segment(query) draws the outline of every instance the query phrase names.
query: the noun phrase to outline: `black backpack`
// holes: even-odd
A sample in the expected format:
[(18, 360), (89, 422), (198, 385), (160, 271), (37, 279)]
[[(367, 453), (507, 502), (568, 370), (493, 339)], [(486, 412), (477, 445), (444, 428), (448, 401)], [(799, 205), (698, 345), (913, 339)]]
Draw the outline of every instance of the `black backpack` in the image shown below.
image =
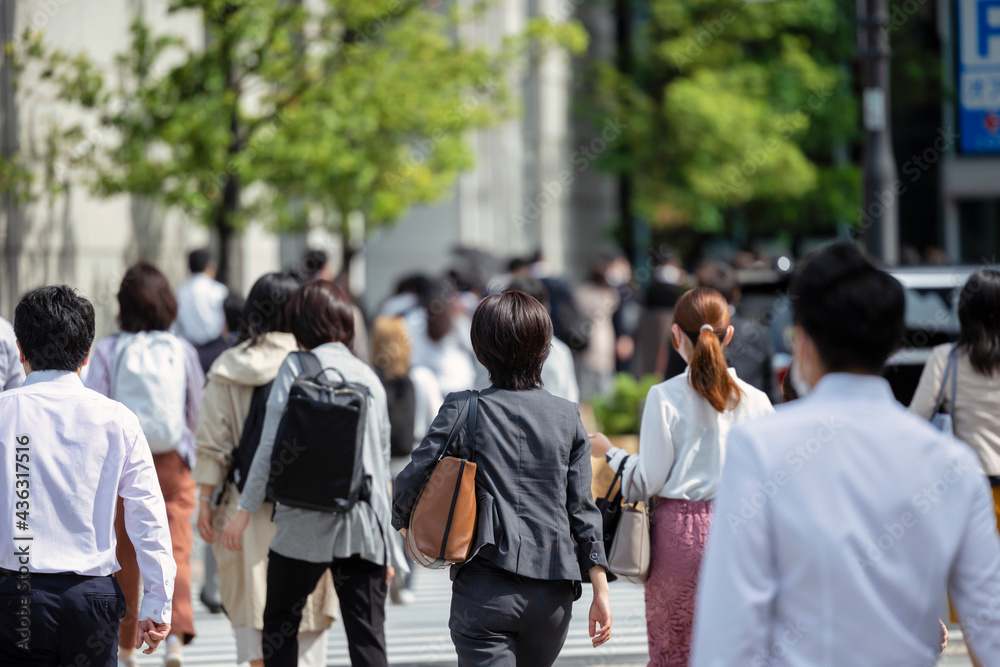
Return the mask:
[(378, 373), (386, 393), (390, 429), (390, 441), (391, 457), (409, 457), (414, 449), (414, 429), (416, 413), (416, 394), (412, 380), (407, 376), (394, 379), (386, 379), (383, 374)]
[(370, 494), (371, 479), (363, 474), (363, 456), (367, 403), (370, 392), (364, 384), (347, 382), (336, 369), (323, 368), (317, 356), (307, 352), (295, 352), (303, 369), (290, 388), (287, 404), (277, 432), (271, 459), (268, 492), (275, 501), (289, 506), (331, 513), (346, 513), (360, 500), (367, 500)]
[(229, 472), (228, 479), (233, 482), (242, 494), (256, 452), (260, 442), (266, 415), (267, 403), (273, 382), (259, 386), (254, 389), (249, 409), (239, 443), (233, 455)]

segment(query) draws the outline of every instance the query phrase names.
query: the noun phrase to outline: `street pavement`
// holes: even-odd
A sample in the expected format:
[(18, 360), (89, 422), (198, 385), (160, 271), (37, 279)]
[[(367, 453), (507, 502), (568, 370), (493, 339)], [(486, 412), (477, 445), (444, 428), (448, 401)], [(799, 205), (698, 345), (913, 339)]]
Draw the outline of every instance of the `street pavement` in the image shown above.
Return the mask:
[[(457, 665), (448, 629), (451, 585), (446, 571), (422, 570), (416, 573), (415, 584), (416, 603), (404, 606), (387, 605), (386, 632), (390, 664), (403, 666), (420, 666)], [(557, 664), (561, 666), (578, 665), (591, 667), (644, 665), (648, 659), (645, 631), (643, 587), (615, 581), (612, 585), (613, 640), (597, 650), (590, 645), (587, 618), (590, 600), (589, 590), (585, 587), (584, 596), (574, 606), (574, 617), (568, 639)], [(211, 615), (195, 595), (197, 637), (185, 650), (185, 664), (191, 667), (235, 667), (235, 645), (230, 624), (223, 614)], [(334, 667), (350, 665), (343, 626), (338, 619), (328, 634), (327, 666)], [(162, 648), (153, 656), (140, 656), (139, 664), (143, 667), (157, 667), (163, 664), (164, 653)], [(192, 590), (200, 591), (200, 584), (196, 582)]]
[[(390, 664), (413, 667), (455, 666), (456, 661), (447, 626), (450, 603), (450, 583), (447, 572), (422, 570), (417, 573), (415, 587), (417, 602), (407, 606), (388, 605), (386, 631)], [(573, 622), (567, 642), (557, 663), (559, 667), (579, 666), (596, 667), (639, 667), (648, 661), (642, 586), (615, 581), (610, 588), (614, 621), (613, 640), (597, 650), (592, 647), (588, 636), (587, 617), (590, 596), (586, 586), (583, 598), (575, 604)], [(230, 624), (224, 615), (211, 615), (195, 597), (197, 639), (185, 650), (185, 664), (191, 667), (235, 667), (235, 645)], [(342, 622), (337, 621), (329, 632), (327, 667), (342, 667), (350, 664)], [(950, 644), (939, 665), (943, 667), (971, 667), (959, 630), (952, 627)], [(157, 667), (163, 664), (163, 649), (152, 656), (140, 656), (139, 664), (144, 667)], [(199, 582), (192, 589), (200, 590)]]

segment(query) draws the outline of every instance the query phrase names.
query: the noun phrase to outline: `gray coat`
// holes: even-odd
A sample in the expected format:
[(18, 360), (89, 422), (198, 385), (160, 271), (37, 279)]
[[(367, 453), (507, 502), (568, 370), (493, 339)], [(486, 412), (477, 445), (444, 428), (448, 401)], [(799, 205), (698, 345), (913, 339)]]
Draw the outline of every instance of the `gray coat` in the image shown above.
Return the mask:
[[(389, 461), (390, 452), (388, 415), (385, 391), (375, 372), (341, 343), (327, 343), (312, 350), (325, 368), (334, 368), (342, 374), (345, 381), (364, 384), (370, 389), (362, 459), (364, 473), (372, 478), (371, 499), (367, 502), (359, 502), (344, 515), (276, 505), (274, 521), (277, 530), (270, 549), (286, 557), (317, 563), (329, 562), (336, 558), (348, 558), (355, 555), (374, 563), (406, 568), (397, 540), (390, 532)], [(293, 354), (285, 360), (271, 389), (261, 439), (238, 507), (253, 514), (265, 499), (271, 456), (280, 421), (286, 406), (291, 385), (303, 369)]]
[[(476, 433), (474, 438), (478, 510), (477, 531), (471, 552), (509, 572), (533, 579), (580, 581), (592, 566), (608, 567), (602, 539), (602, 520), (591, 496), (591, 445), (575, 404), (554, 396), (543, 389), (516, 391), (491, 388), (481, 391)], [(413, 453), (411, 463), (396, 477), (392, 523), (396, 530), (407, 527), (416, 496), (432, 472), (450, 431), (470, 393), (459, 392), (448, 395), (427, 436)], [(463, 428), (455, 446), (447, 454), (469, 453), (470, 441)]]

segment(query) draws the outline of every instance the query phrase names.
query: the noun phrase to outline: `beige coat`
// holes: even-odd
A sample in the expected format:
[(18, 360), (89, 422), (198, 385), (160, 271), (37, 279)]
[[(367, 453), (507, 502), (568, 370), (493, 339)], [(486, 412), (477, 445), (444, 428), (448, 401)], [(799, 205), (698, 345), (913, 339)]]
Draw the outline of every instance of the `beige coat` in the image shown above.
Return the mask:
[[(234, 485), (226, 481), (232, 455), (239, 442), (252, 397), (254, 388), (272, 381), (288, 354), (298, 348), (292, 334), (271, 333), (257, 346), (240, 345), (223, 353), (209, 371), (196, 440), (196, 463), (192, 476), (197, 483), (215, 486), (225, 484), (226, 488), (212, 521), (218, 536), (229, 518), (236, 510), (239, 493)], [(272, 503), (265, 503), (252, 517), (243, 537), (243, 551), (231, 553), (217, 541), (212, 545), (218, 565), (219, 584), (224, 607), (235, 628), (249, 626), (259, 630), (263, 628), (263, 614), (266, 596), (267, 553), (276, 528), (271, 521)], [(331, 575), (328, 569), (308, 599), (299, 632), (319, 631), (328, 628), (336, 617), (338, 604)]]

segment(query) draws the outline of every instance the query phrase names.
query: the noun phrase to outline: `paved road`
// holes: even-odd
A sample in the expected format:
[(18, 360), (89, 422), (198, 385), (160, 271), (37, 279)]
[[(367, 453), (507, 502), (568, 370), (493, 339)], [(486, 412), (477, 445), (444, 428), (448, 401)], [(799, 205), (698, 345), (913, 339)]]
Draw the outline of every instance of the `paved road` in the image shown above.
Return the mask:
[[(454, 666), (456, 662), (447, 627), (450, 601), (450, 583), (446, 572), (421, 570), (417, 573), (416, 590), (418, 601), (409, 606), (388, 606), (387, 611), (387, 636), (390, 664), (402, 666)], [(648, 661), (642, 587), (616, 581), (612, 586), (612, 604), (614, 619), (613, 640), (599, 649), (592, 649), (587, 633), (588, 591), (574, 607), (574, 618), (569, 637), (557, 665), (561, 667), (577, 666), (598, 667), (639, 667)], [(185, 652), (186, 664), (191, 667), (235, 667), (235, 644), (230, 626), (224, 615), (210, 615), (196, 598), (195, 603), (198, 636)], [(327, 656), (327, 667), (342, 667), (350, 664), (342, 624), (338, 622), (330, 629)], [(971, 667), (959, 629), (952, 628), (951, 643), (939, 665), (943, 667)], [(144, 667), (160, 667), (164, 656), (159, 652), (153, 656), (142, 656), (139, 663)], [(196, 582), (192, 589), (200, 591), (200, 563), (193, 563)]]
[[(387, 611), (387, 638), (390, 662), (394, 665), (456, 665), (456, 660), (447, 627), (450, 602), (450, 582), (446, 572), (420, 571), (416, 582), (417, 603), (407, 606), (388, 606)], [(561, 655), (559, 665), (645, 665), (647, 657), (642, 587), (616, 582), (612, 587), (612, 609), (614, 617), (614, 639), (605, 646), (595, 650), (591, 645), (587, 632), (588, 593), (575, 606), (573, 623), (568, 640)], [(235, 665), (235, 644), (230, 626), (224, 615), (212, 615), (195, 599), (197, 639), (185, 650), (186, 664), (192, 667), (231, 667)], [(342, 623), (337, 622), (330, 630), (327, 657), (327, 666), (336, 667), (350, 665)], [(162, 665), (163, 656), (159, 652), (153, 656), (142, 656), (139, 663), (144, 667), (157, 667)]]

